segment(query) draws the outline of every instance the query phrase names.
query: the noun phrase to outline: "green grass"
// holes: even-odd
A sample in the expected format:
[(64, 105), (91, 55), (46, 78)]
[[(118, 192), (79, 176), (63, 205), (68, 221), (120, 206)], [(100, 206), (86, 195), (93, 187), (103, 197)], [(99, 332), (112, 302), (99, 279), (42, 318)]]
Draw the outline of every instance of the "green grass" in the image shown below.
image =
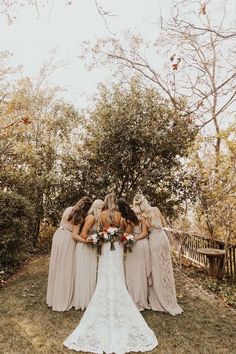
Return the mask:
[(186, 275), (193, 279), (200, 285), (205, 289), (210, 291), (217, 295), (217, 297), (236, 310), (236, 282), (230, 279), (225, 278), (220, 281), (214, 278), (208, 276), (208, 270), (203, 267), (196, 265), (190, 261), (184, 258), (182, 258), (181, 262), (182, 270)]
[[(24, 354), (43, 353), (48, 354), (71, 353), (62, 345), (63, 341), (79, 323), (82, 313), (73, 309), (68, 312), (62, 313), (54, 312), (47, 308), (45, 302), (48, 265), (48, 257), (41, 257), (30, 263), (8, 283), (1, 291), (1, 329), (0, 353), (7, 354)], [(148, 324), (155, 332), (160, 345), (151, 353), (174, 354), (225, 354), (231, 354), (236, 353), (236, 340), (235, 336), (236, 324), (236, 312), (225, 305), (203, 290), (191, 279), (187, 277), (177, 269), (176, 274), (176, 283), (179, 302), (185, 311), (181, 316), (173, 317), (164, 313), (156, 313), (148, 310), (142, 313)]]

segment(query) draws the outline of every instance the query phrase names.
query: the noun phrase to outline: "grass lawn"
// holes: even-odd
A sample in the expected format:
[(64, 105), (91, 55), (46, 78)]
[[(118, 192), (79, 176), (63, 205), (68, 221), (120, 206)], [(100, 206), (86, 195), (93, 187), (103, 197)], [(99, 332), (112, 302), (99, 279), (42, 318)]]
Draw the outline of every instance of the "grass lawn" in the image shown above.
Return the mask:
[[(72, 352), (64, 347), (62, 342), (79, 323), (82, 313), (73, 309), (65, 313), (58, 313), (48, 309), (45, 303), (48, 265), (48, 257), (41, 257), (34, 260), (24, 267), (20, 273), (10, 280), (0, 293), (1, 298), (0, 347), (0, 353), (7, 354), (31, 354), (36, 353), (55, 354)], [(173, 317), (164, 313), (156, 313), (152, 311), (144, 311), (143, 315), (148, 324), (155, 332), (160, 345), (151, 353), (174, 354), (193, 354), (197, 353), (204, 354), (236, 354), (236, 311), (228, 307), (217, 299), (210, 293), (203, 290), (191, 279), (178, 270), (175, 272), (178, 300), (185, 312), (179, 316)]]

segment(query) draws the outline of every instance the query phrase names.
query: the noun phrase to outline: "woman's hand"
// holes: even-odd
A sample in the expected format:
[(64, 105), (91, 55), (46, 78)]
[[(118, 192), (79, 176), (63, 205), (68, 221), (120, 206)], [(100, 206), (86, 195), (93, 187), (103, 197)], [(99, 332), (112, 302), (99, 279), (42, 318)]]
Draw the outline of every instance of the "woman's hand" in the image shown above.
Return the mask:
[(87, 244), (91, 243), (92, 241), (87, 238), (86, 238), (79, 236), (78, 237), (78, 242), (82, 243)]
[(79, 241), (79, 237), (78, 233), (80, 228), (80, 225), (73, 225), (72, 233), (72, 237), (75, 241)]

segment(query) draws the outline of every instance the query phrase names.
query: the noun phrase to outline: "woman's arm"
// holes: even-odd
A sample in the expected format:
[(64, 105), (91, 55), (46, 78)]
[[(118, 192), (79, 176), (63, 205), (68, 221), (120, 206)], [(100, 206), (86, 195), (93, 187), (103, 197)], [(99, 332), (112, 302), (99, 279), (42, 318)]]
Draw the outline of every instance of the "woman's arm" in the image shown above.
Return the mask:
[(81, 237), (84, 239), (82, 240), (86, 240), (90, 232), (96, 221), (95, 217), (91, 214), (86, 217), (84, 225), (80, 234), (80, 238)]
[(73, 225), (72, 234), (72, 238), (76, 241), (84, 243), (86, 243), (86, 240), (81, 237), (78, 233), (79, 233), (80, 227), (81, 225), (79, 224), (77, 225)]
[(144, 218), (142, 218), (141, 221), (141, 233), (135, 236), (135, 238), (137, 241), (145, 238), (148, 236), (148, 227), (146, 222)]
[(124, 232), (128, 234), (132, 234), (133, 233), (134, 225), (133, 223), (129, 223), (124, 219), (122, 219), (122, 226), (124, 230)]

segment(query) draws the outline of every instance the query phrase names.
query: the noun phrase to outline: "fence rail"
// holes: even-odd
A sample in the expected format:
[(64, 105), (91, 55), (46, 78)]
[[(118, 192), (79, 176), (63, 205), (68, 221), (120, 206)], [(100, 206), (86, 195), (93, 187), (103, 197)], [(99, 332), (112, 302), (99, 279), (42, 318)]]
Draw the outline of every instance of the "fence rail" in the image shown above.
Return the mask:
[[(203, 266), (208, 266), (208, 261), (206, 256), (198, 253), (197, 250), (199, 248), (203, 248), (212, 247), (210, 239), (206, 237), (201, 235), (188, 233), (177, 230), (171, 229), (165, 229), (170, 239), (171, 237), (173, 247), (176, 252), (181, 256), (183, 256), (195, 263), (199, 264)], [(234, 281), (236, 281), (236, 244), (229, 244), (227, 245), (222, 241), (215, 240), (213, 247), (221, 249), (226, 250), (225, 261), (225, 277), (232, 279)]]

